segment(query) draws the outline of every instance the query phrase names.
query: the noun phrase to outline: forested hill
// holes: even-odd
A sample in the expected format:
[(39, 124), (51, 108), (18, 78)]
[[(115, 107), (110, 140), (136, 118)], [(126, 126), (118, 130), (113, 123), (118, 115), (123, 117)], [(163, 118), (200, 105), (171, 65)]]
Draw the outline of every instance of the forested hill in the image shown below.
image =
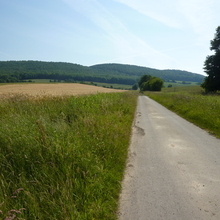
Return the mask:
[(182, 81), (186, 81), (201, 82), (204, 80), (204, 76), (199, 74), (189, 72), (180, 70), (162, 70), (154, 69), (146, 67), (142, 67), (133, 65), (115, 64), (99, 64), (101, 65), (96, 65), (89, 67), (99, 72), (104, 72), (107, 74), (131, 76), (136, 75), (139, 79), (143, 74), (149, 75), (156, 76), (164, 80), (165, 81), (171, 80)]
[(133, 65), (115, 64), (103, 64), (91, 66), (89, 67), (76, 64), (60, 62), (27, 61), (0, 61), (0, 82), (15, 82), (34, 79), (44, 79), (59, 80), (63, 80), (67, 82), (76, 81), (83, 81), (100, 82), (133, 85), (139, 80), (141, 76), (145, 74), (159, 77), (165, 81), (171, 80), (180, 81), (186, 81), (203, 82), (204, 76), (199, 74), (191, 73), (186, 71), (174, 70), (159, 70), (145, 67), (141, 67)]

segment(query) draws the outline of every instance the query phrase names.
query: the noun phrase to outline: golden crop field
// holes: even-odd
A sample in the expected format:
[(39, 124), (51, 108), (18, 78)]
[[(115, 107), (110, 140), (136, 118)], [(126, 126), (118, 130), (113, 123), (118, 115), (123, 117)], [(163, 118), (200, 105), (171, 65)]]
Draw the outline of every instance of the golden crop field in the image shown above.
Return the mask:
[(87, 94), (106, 93), (119, 92), (123, 92), (124, 90), (109, 89), (107, 88), (100, 87), (89, 85), (73, 83), (69, 84), (65, 83), (61, 83), (57, 84), (24, 84), (4, 85), (0, 86), (0, 96), (8, 95), (9, 94), (13, 95), (14, 94), (25, 94), (33, 96), (46, 95), (60, 96), (61, 95), (74, 95), (74, 96)]

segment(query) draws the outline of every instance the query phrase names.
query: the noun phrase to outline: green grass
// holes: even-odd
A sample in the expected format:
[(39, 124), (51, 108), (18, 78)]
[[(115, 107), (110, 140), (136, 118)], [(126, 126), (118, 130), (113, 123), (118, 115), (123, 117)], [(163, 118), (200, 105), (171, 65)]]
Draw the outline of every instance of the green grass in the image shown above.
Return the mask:
[[(128, 90), (132, 88), (132, 85), (118, 84), (106, 83), (92, 82), (95, 84), (98, 86), (103, 87), (112, 88), (117, 89), (121, 89)], [(89, 85), (91, 82), (87, 82)]]
[(152, 92), (146, 92), (145, 94), (156, 101), (160, 103), (169, 109), (175, 112), (186, 119), (206, 130), (220, 139), (220, 98), (219, 94), (213, 95), (205, 95), (202, 90), (200, 86), (193, 86), (191, 87), (181, 87), (175, 90), (165, 89), (161, 92), (154, 93)]
[[(32, 82), (39, 83), (49, 83), (50, 81), (50, 79), (31, 79)], [(27, 79), (26, 81), (28, 81)], [(62, 82), (63, 82), (63, 81), (62, 80)]]
[(121, 93), (103, 94), (75, 97), (44, 97), (36, 99), (21, 95), (9, 97), (0, 101), (0, 211), (1, 220), (13, 215), (22, 219), (66, 220), (75, 219), (79, 220), (90, 219), (117, 219), (116, 213), (123, 174), (129, 143), (132, 122), (136, 106), (136, 93), (125, 92)]
[(173, 86), (169, 89), (172, 89), (174, 87), (182, 87), (185, 86), (183, 87), (188, 86), (186, 87), (191, 86), (198, 85), (198, 82), (196, 82), (186, 81), (184, 85), (182, 82), (183, 81), (176, 81), (176, 83), (170, 82), (164, 82), (164, 87), (167, 88), (169, 84), (170, 85), (171, 85)]
[(184, 85), (175, 87), (167, 88), (162, 88), (162, 91), (165, 92), (183, 92), (183, 91), (191, 93), (195, 93), (200, 94), (204, 93), (204, 89), (202, 89), (202, 87), (197, 85), (193, 85), (183, 86)]

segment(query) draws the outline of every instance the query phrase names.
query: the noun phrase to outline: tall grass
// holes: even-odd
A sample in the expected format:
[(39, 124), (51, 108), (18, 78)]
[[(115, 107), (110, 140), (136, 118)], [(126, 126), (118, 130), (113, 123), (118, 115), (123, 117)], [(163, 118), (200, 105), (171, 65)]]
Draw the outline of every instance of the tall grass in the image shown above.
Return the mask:
[(190, 87), (184, 87), (173, 90), (166, 89), (159, 93), (146, 93), (146, 95), (160, 103), (169, 109), (173, 111), (195, 124), (208, 131), (217, 137), (220, 137), (220, 98), (219, 94), (215, 95), (205, 95), (201, 87), (197, 86)]
[(33, 98), (20, 95), (5, 98), (0, 101), (0, 208), (0, 219), (7, 219), (39, 219), (50, 220), (57, 219), (61, 220), (76, 219), (116, 219), (116, 212), (121, 180), (123, 175), (132, 122), (136, 104), (136, 94), (127, 92), (123, 93), (102, 94), (79, 97), (49, 97)]

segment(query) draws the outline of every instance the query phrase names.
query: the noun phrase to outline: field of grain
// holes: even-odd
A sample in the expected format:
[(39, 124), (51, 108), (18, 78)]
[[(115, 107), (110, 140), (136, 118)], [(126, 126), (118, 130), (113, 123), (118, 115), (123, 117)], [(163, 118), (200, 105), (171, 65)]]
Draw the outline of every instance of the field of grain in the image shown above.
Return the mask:
[(77, 83), (71, 84), (61, 83), (59, 84), (24, 84), (4, 85), (0, 86), (0, 96), (10, 94), (26, 94), (35, 96), (42, 95), (51, 95), (55, 96), (64, 95), (82, 95), (87, 94), (106, 93), (119, 92), (123, 92), (123, 90), (110, 89), (101, 87), (87, 85), (81, 84), (75, 84)]

